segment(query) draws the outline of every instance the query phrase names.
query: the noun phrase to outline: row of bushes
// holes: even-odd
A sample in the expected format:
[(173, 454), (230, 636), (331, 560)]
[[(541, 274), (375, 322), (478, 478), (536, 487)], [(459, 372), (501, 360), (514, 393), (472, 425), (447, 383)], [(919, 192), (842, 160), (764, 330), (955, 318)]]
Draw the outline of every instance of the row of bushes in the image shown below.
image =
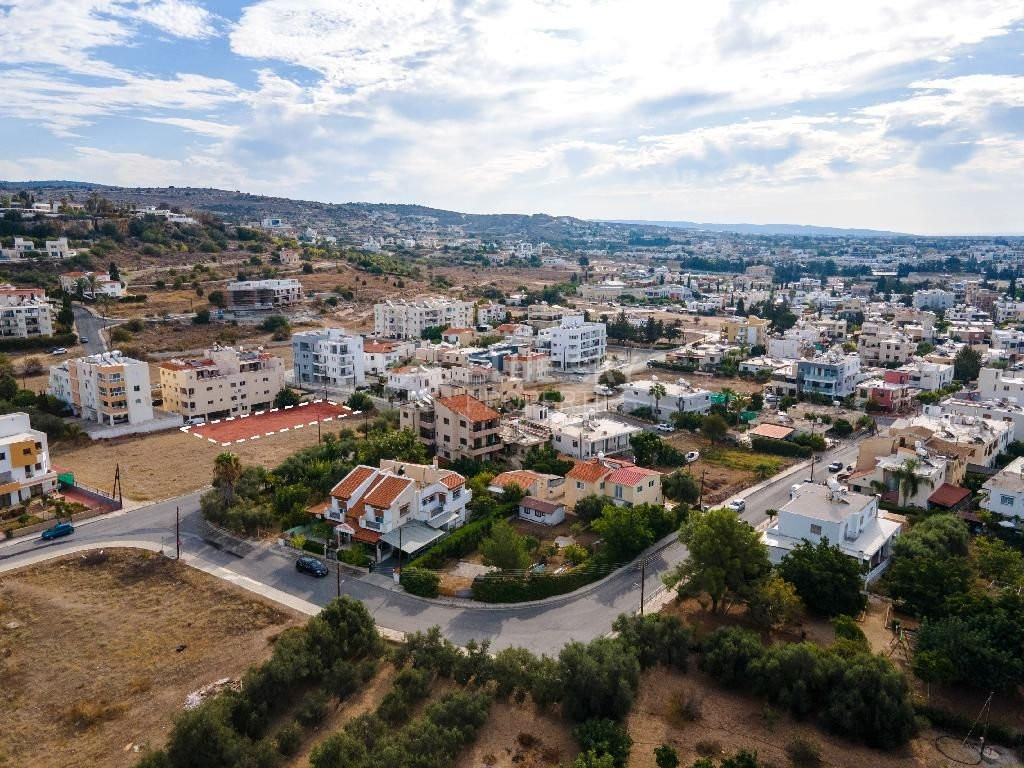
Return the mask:
[(514, 603), (538, 600), (569, 593), (605, 575), (608, 571), (582, 566), (561, 574), (533, 574), (522, 576), (504, 576), (499, 574), (479, 576), (472, 583), (473, 598), (481, 602), (494, 603)]
[(13, 352), (73, 346), (77, 341), (78, 337), (73, 333), (60, 333), (48, 336), (36, 336), (13, 338), (7, 338), (0, 340), (0, 352)]
[(406, 567), (401, 570), (400, 583), (407, 593), (422, 597), (435, 598), (439, 595), (440, 576), (434, 571), (416, 567)]
[(758, 453), (764, 453), (789, 457), (808, 458), (812, 455), (812, 447), (801, 445), (787, 441), (757, 436), (751, 438), (752, 449)]
[(407, 567), (428, 569), (433, 570), (440, 569), (448, 559), (463, 557), (476, 550), (481, 541), (489, 535), (494, 519), (487, 518), (472, 521), (459, 528), (432, 546), (424, 553), (411, 561)]

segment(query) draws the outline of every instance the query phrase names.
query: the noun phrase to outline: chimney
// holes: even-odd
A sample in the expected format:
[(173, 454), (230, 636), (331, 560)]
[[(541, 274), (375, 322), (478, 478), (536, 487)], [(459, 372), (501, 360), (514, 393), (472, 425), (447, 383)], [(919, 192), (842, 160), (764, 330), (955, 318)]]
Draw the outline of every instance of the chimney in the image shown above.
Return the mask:
[(436, 455), (435, 455), (432, 460), (432, 465), (433, 469), (437, 470), (439, 467), (438, 459)]

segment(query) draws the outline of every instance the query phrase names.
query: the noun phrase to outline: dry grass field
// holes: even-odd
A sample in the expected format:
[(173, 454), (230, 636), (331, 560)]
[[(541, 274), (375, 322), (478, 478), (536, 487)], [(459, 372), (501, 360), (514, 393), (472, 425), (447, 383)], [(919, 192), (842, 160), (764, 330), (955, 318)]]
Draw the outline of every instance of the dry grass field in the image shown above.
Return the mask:
[(202, 573), (149, 552), (115, 551), (72, 557), (4, 574), (0, 587), (0, 703), (0, 766), (15, 768), (49, 768), (53, 766), (131, 766), (139, 759), (134, 747), (161, 746), (188, 693), (219, 678), (238, 678), (247, 668), (269, 656), (272, 638), (303, 618)]

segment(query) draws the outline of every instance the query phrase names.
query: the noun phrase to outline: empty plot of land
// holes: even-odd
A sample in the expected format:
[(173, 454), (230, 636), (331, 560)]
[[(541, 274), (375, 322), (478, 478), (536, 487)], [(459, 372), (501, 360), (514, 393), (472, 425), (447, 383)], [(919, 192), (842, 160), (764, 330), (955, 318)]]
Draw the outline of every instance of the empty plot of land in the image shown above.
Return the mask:
[(192, 435), (223, 444), (243, 440), (273, 436), (283, 431), (311, 426), (315, 428), (318, 420), (322, 426), (332, 424), (337, 420), (351, 417), (355, 413), (346, 406), (329, 401), (318, 401), (298, 405), (289, 408), (273, 409), (243, 417), (230, 418), (185, 429)]
[(287, 627), (305, 619), (207, 575), (153, 553), (120, 550), (70, 557), (5, 574), (0, 589), (0, 671), (0, 710), (4, 724), (0, 740), (0, 764), (28, 768), (61, 765), (90, 766), (133, 766), (139, 759), (136, 748), (161, 747), (188, 693), (222, 678), (238, 679), (247, 667), (269, 656), (271, 639)]

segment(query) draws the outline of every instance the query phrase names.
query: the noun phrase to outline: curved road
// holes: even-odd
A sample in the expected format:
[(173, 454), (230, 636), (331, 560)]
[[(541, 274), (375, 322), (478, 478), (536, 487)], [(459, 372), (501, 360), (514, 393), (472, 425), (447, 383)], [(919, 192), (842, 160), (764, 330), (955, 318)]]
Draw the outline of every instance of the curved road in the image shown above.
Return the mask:
[[(604, 581), (576, 594), (532, 605), (481, 606), (425, 601), (380, 584), (380, 576), (363, 577), (342, 573), (341, 591), (364, 602), (380, 626), (405, 632), (423, 630), (437, 624), (447, 638), (462, 646), (471, 639), (489, 640), (495, 650), (512, 646), (526, 647), (535, 652), (555, 653), (570, 640), (588, 640), (608, 632), (616, 615), (638, 610), (640, 572), (633, 567), (620, 570)], [(71, 543), (76, 544), (147, 541), (174, 551), (175, 507), (181, 507), (182, 552), (314, 604), (324, 605), (337, 594), (335, 576), (320, 580), (295, 572), (293, 561), (275, 547), (259, 548), (240, 558), (211, 546), (203, 537), (196, 493), (77, 525), (72, 538), (44, 543), (37, 537), (0, 544), (0, 571), (39, 560), (39, 555), (50, 552), (56, 556)], [(808, 469), (799, 465), (743, 497), (748, 505), (742, 517), (754, 525), (765, 519), (764, 510), (781, 506), (789, 498), (789, 486), (806, 478)], [(684, 546), (674, 541), (649, 559), (645, 576), (645, 594), (648, 602), (661, 586), (660, 576), (687, 556)], [(856, 445), (846, 445), (826, 455), (816, 468), (817, 480), (828, 475), (824, 465), (833, 460), (851, 462), (856, 455)]]

